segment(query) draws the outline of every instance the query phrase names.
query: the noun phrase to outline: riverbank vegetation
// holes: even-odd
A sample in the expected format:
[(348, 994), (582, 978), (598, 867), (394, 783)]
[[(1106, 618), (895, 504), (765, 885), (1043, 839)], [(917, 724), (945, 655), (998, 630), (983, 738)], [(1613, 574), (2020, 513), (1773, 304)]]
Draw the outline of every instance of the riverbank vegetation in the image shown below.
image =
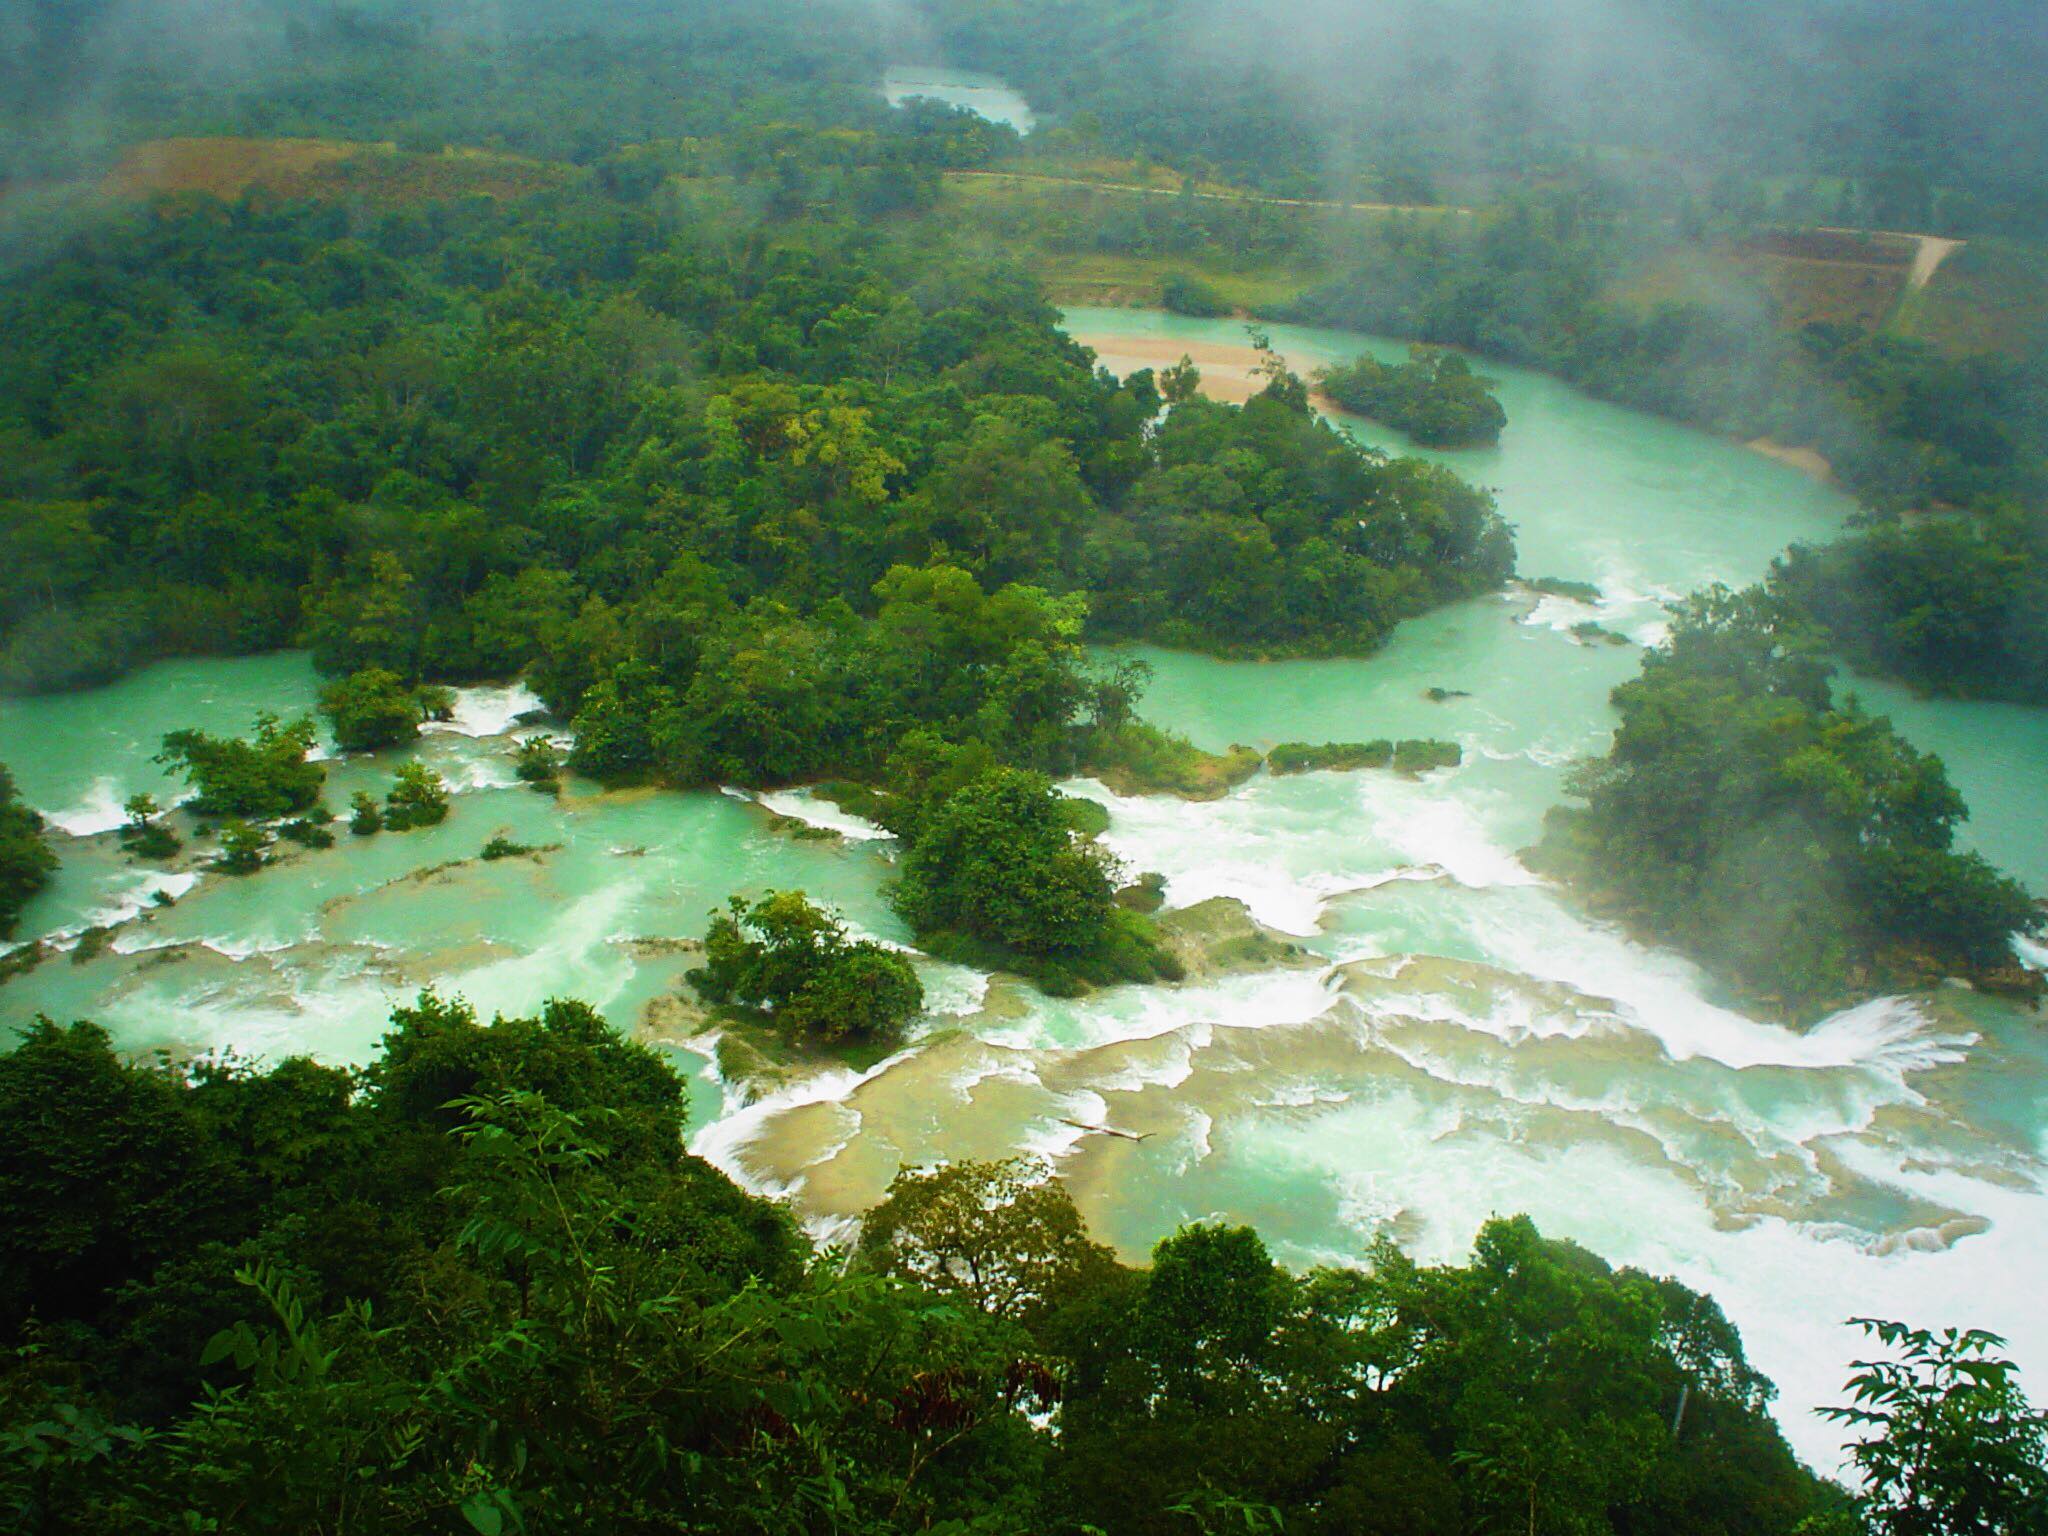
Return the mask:
[[(1876, 1430), (1916, 1470), (1887, 1475), (1878, 1451), (1867, 1527), (1847, 1496), (1799, 1467), (1767, 1415), (1773, 1391), (1712, 1299), (1503, 1219), (1482, 1228), (1469, 1264), (1424, 1267), (1383, 1242), (1360, 1268), (1288, 1273), (1250, 1228), (1203, 1224), (1168, 1236), (1134, 1269), (1089, 1239), (1065, 1190), (1030, 1163), (963, 1164), (901, 1176), (849, 1259), (813, 1256), (786, 1214), (682, 1150), (685, 1085), (667, 1064), (573, 1001), (486, 1026), (461, 1004), (427, 997), (395, 1014), (379, 1055), (358, 1073), (293, 1059), (265, 1069), (224, 1059), (177, 1068), (121, 1060), (94, 1026), (33, 1025), (0, 1074), (0, 1504), (23, 1529), (509, 1530), (1176, 1532), (1204, 1519), (1301, 1532), (1450, 1532), (1528, 1520), (1594, 1533), (1894, 1532), (1884, 1511), (1944, 1496), (1958, 1477), (1989, 1498), (2040, 1498), (2038, 1421), (1983, 1339), (1966, 1344), (1982, 1377), (1938, 1376), (1903, 1334)], [(1913, 1439), (1939, 1413), (1939, 1442)]]
[(992, 769), (938, 799), (920, 819), (901, 865), (891, 902), (932, 954), (967, 964), (1021, 971), (1050, 992), (1070, 994), (1094, 985), (1178, 978), (1180, 969), (1148, 918), (1113, 902), (1121, 869), (1101, 845), (1076, 836), (1062, 799), (1043, 777), (1014, 769)]
[(1867, 996), (1928, 986), (1949, 975), (2038, 993), (2039, 979), (2017, 965), (2011, 935), (2039, 930), (2045, 918), (2021, 886), (1951, 844), (1966, 810), (1939, 763), (1831, 689), (1828, 666), (1763, 594), (1711, 590), (1681, 606), (1669, 644), (1646, 654), (1640, 675), (1613, 692), (1620, 723), (1609, 755), (1580, 765), (1568, 785), (1585, 806), (1553, 809), (1533, 863), (1570, 879), (1597, 909), (1693, 956), (1740, 994), (1812, 1019)]
[(1647, 306), (1617, 297), (1617, 280), (1642, 232), (1619, 220), (1590, 220), (1583, 206), (1524, 203), (1473, 231), (1383, 229), (1360, 233), (1350, 273), (1286, 308), (1285, 317), (1409, 336), (1547, 370), (1606, 398), (1744, 438), (1812, 445), (1869, 510), (1871, 527), (1831, 547), (1795, 553), (1780, 581), (1781, 594), (1827, 630), (1845, 656), (1939, 693), (2048, 701), (2038, 616), (2048, 593), (2048, 351), (1950, 353), (1904, 335), (1824, 323), (1788, 331), (1736, 291), (1667, 298)]
[(1823, 627), (1842, 655), (1860, 670), (1894, 675), (1929, 693), (2048, 705), (2048, 516), (2011, 501), (1977, 516), (1953, 512), (1875, 526), (1822, 547), (1795, 546), (1772, 572), (1771, 590)]
[(1618, 292), (1624, 274), (1651, 260), (1661, 241), (1631, 220), (1598, 216), (1579, 196), (1521, 198), (1469, 229), (1387, 224), (1359, 230), (1341, 276), (1287, 309), (1284, 318), (1408, 337), (1548, 371), (1607, 399), (1735, 436), (1814, 446), (1849, 489), (1886, 516), (1939, 503), (1979, 509), (2003, 497), (2040, 498), (2048, 425), (2038, 398), (2039, 359), (1956, 358), (1909, 338), (1835, 325), (1780, 328), (1764, 306), (1735, 288), (1639, 303)]
[(345, 751), (372, 751), (416, 740), (423, 720), (445, 717), (452, 697), (447, 690), (433, 687), (408, 687), (397, 673), (371, 666), (329, 683), (319, 694), (320, 711), (328, 718), (336, 745)]
[(0, 940), (9, 937), (24, 906), (38, 892), (46, 886), (58, 863), (45, 838), (43, 820), (37, 812), (21, 803), (16, 785), (6, 767), (0, 764)]
[[(1190, 404), (1153, 437), (1151, 380), (1102, 381), (1025, 284), (962, 253), (800, 220), (768, 249), (731, 244), (718, 214), (569, 192), (504, 208), (470, 204), (427, 222), (392, 214), (358, 240), (315, 206), (252, 209), (242, 222), (180, 207), (92, 226), (9, 292), (5, 410), (21, 439), (14, 593), (1, 664), (17, 688), (98, 682), (154, 654), (309, 643), (324, 671), (462, 682), (531, 668), (556, 711), (650, 719), (682, 696), (732, 686), (729, 669), (780, 627), (822, 665), (855, 647), (892, 566), (955, 565), (992, 593), (1017, 582), (1081, 598), (1094, 631), (1253, 652), (1366, 650), (1404, 616), (1503, 579), (1512, 547), (1488, 501), (1440, 470), (1365, 453), (1313, 418), (1297, 390), (1276, 388), (1246, 408)], [(653, 769), (657, 744), (639, 727), (581, 750), (606, 775)], [(726, 754), (664, 732), (665, 771), (695, 778)], [(683, 615), (706, 633), (688, 644), (653, 644), (658, 627)], [(180, 272), (175, 304), (144, 301), (163, 271)], [(98, 297), (75, 311), (59, 295), (82, 283)], [(747, 771), (795, 776), (804, 766), (755, 763)]]
[(1318, 371), (1314, 380), (1325, 395), (1341, 409), (1391, 425), (1425, 448), (1450, 449), (1496, 445), (1508, 418), (1487, 384), (1460, 354), (1416, 345), (1406, 363), (1388, 366), (1364, 355), (1348, 366), (1334, 366)]

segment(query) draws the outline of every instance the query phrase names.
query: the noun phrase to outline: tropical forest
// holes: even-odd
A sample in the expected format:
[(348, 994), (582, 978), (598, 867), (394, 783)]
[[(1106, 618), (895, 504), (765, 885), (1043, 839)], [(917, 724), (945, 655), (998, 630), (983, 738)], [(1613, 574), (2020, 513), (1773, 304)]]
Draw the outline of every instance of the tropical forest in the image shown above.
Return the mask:
[(2048, 377), (2048, 27), (2022, 0), (1295, 0), (23, 0), (0, 8), (0, 1519), (22, 1533), (910, 1536), (2048, 1536)]

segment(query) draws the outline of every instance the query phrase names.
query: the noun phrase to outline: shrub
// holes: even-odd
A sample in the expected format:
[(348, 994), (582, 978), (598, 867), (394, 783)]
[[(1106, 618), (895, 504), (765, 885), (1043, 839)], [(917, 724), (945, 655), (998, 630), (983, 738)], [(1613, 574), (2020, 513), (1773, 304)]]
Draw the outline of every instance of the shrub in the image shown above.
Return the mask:
[(326, 773), (322, 765), (306, 760), (316, 736), (312, 720), (302, 717), (286, 725), (267, 712), (258, 715), (254, 740), (213, 737), (193, 729), (167, 733), (156, 761), (181, 771), (197, 792), (190, 805), (196, 814), (261, 820), (303, 813), (316, 802)]
[(120, 834), (123, 848), (136, 857), (157, 860), (172, 858), (183, 845), (176, 833), (158, 819), (162, 815), (161, 807), (152, 795), (144, 793), (131, 797), (124, 806), (130, 820)]
[(352, 813), (349, 823), (349, 831), (356, 836), (373, 835), (383, 830), (384, 822), (382, 813), (375, 799), (365, 791), (358, 791), (352, 796), (351, 805)]
[(445, 783), (439, 774), (419, 763), (405, 763), (398, 769), (394, 786), (387, 794), (383, 816), (383, 827), (396, 832), (434, 825), (446, 819), (449, 809), (449, 798)]
[(773, 1013), (780, 1022), (825, 1039), (868, 1038), (897, 1028), (923, 1007), (922, 985), (906, 957), (871, 941), (851, 939), (842, 923), (798, 892), (771, 893), (751, 905), (738, 896), (730, 899), (727, 912), (715, 915), (705, 938), (705, 964), (687, 974), (691, 983), (708, 1002)]
[(231, 818), (223, 823), (220, 834), (220, 848), (213, 862), (216, 869), (229, 875), (247, 875), (261, 869), (267, 861), (265, 854), (268, 839), (261, 829), (240, 818)]

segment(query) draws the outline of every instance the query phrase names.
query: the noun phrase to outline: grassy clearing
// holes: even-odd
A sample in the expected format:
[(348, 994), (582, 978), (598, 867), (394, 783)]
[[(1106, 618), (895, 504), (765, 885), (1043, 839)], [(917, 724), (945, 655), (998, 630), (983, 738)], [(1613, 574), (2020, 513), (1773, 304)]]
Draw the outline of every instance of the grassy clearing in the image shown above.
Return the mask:
[(1898, 265), (1810, 259), (1758, 252), (1744, 265), (1768, 296), (1781, 325), (1793, 331), (1815, 323), (1845, 325), (1872, 332), (1887, 323), (1905, 291), (1907, 267)]
[(1796, 330), (1817, 322), (1875, 331), (1888, 322), (1905, 291), (1913, 248), (1910, 243), (1810, 232), (1779, 232), (1736, 250), (1674, 246), (1640, 263), (1607, 288), (1606, 299), (1645, 315), (1665, 305), (1742, 309), (1761, 302), (1785, 329)]
[(2011, 241), (1974, 241), (1947, 260), (1924, 290), (1907, 298), (1894, 323), (1899, 332), (1957, 354), (2000, 352), (2021, 358), (2048, 346), (2048, 247)]
[(1097, 306), (1163, 307), (1163, 284), (1175, 273), (1199, 280), (1235, 311), (1250, 314), (1291, 301), (1323, 279), (1326, 273), (1308, 264), (1238, 271), (1183, 256), (1146, 256), (1038, 251), (1028, 254), (1027, 263), (1056, 303)]
[(453, 149), (432, 153), (405, 152), (391, 145), (315, 139), (219, 138), (167, 138), (130, 146), (101, 186), (110, 195), (124, 198), (195, 192), (232, 201), (255, 189), (285, 196), (403, 204), (475, 197), (517, 198), (558, 186), (575, 174), (570, 167), (478, 150)]

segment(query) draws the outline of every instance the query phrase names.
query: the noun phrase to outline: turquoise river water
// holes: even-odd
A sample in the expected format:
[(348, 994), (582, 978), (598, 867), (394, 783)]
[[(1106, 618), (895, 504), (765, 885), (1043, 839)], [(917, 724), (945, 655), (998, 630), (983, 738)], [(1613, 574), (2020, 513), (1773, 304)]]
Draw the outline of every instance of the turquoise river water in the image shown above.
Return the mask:
[[(1546, 1230), (1712, 1291), (1743, 1329), (1754, 1360), (1783, 1386), (1782, 1421), (1803, 1453), (1832, 1467), (1837, 1435), (1811, 1412), (1836, 1394), (1856, 1341), (1843, 1319), (1868, 1312), (2003, 1331), (2032, 1378), (2048, 1377), (2048, 1322), (2021, 1281), (2048, 1259), (2048, 1039), (2037, 1016), (1961, 991), (1874, 1001), (1802, 1032), (1743, 1016), (1682, 961), (1583, 920), (1519, 863), (1570, 761), (1602, 749), (1612, 723), (1605, 696), (1641, 653), (1573, 636), (1586, 620), (1654, 644), (1668, 599), (1710, 581), (1753, 581), (1790, 539), (1827, 537), (1851, 510), (1830, 488), (1734, 444), (1594, 401), (1544, 377), (1493, 368), (1511, 423), (1498, 450), (1440, 456), (1494, 491), (1518, 531), (1522, 572), (1596, 582), (1596, 605), (1511, 590), (1413, 621), (1371, 660), (1248, 665), (1156, 651), (1147, 715), (1208, 745), (1411, 735), (1459, 738), (1466, 764), (1415, 781), (1381, 773), (1257, 777), (1215, 803), (1119, 797), (1088, 781), (1068, 786), (1110, 808), (1109, 842), (1132, 868), (1165, 874), (1169, 907), (1228, 895), (1301, 946), (1301, 964), (1052, 1002), (1002, 979), (923, 960), (932, 1005), (901, 1050), (868, 1072), (828, 1071), (748, 1103), (663, 1011), (711, 908), (731, 892), (801, 887), (880, 939), (909, 942), (883, 897), (894, 843), (800, 793), (601, 794), (577, 784), (557, 803), (515, 784), (509, 754), (535, 701), (519, 687), (473, 689), (416, 750), (461, 792), (441, 828), (340, 843), (241, 880), (132, 866), (110, 835), (129, 793), (178, 794), (150, 759), (167, 729), (245, 730), (256, 709), (309, 710), (317, 683), (303, 656), (165, 663), (91, 694), (0, 702), (0, 758), (60, 830), (61, 876), (27, 912), (21, 938), (112, 932), (82, 964), (60, 954), (0, 989), (0, 1019), (95, 1017), (128, 1049), (363, 1059), (393, 1006), (429, 985), (492, 1013), (576, 995), (670, 1049), (693, 1076), (693, 1147), (756, 1188), (787, 1194), (821, 1235), (844, 1229), (904, 1163), (1032, 1148), (1055, 1160), (1099, 1233), (1134, 1256), (1182, 1221), (1216, 1215), (1255, 1222), (1290, 1263), (1354, 1262), (1383, 1231), (1427, 1257), (1457, 1256), (1489, 1214), (1529, 1211)], [(1967, 840), (2048, 894), (2048, 712), (1916, 700), (1889, 686), (1854, 684), (1918, 743), (1939, 750), (1976, 811)], [(1244, 342), (1241, 327), (1133, 311), (1072, 311), (1067, 324), (1116, 369)], [(1394, 345), (1337, 333), (1275, 328), (1272, 341), (1298, 368)], [(389, 760), (333, 762), (328, 802), (388, 781)], [(474, 855), (498, 832), (553, 851), (485, 864)], [(841, 831), (831, 842), (789, 837), (790, 815)], [(1404, 450), (1395, 435), (1350, 421), (1365, 442)], [(1140, 1143), (1081, 1130), (1099, 1124), (1150, 1135)], [(1433, 704), (1432, 685), (1471, 695)]]

